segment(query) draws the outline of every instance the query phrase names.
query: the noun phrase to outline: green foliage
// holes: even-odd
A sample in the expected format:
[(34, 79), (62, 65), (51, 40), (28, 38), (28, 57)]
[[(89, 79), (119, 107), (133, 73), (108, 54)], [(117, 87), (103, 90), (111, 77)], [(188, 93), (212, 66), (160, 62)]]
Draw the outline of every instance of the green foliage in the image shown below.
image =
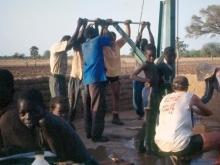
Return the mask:
[(212, 37), (219, 35), (220, 35), (220, 5), (210, 5), (212, 6), (208, 6), (207, 9), (201, 9), (199, 15), (200, 13), (200, 16), (194, 15), (192, 17), (192, 21), (190, 26), (186, 27), (187, 35), (189, 37), (198, 37), (207, 34), (211, 34), (211, 38)]
[(179, 52), (179, 54), (185, 54), (187, 50), (188, 45), (183, 42), (185, 41), (180, 41), (179, 38), (176, 40), (176, 47)]
[(50, 51), (49, 50), (45, 50), (43, 54), (43, 58), (49, 58), (50, 56)]
[(182, 57), (201, 57), (201, 51), (199, 50), (187, 50), (182, 54), (179, 55)]
[(35, 46), (32, 46), (30, 49), (30, 56), (34, 58), (37, 58), (39, 55), (38, 50), (39, 52), (39, 48)]
[(201, 50), (202, 57), (203, 56), (214, 57), (220, 57), (220, 43), (208, 43), (204, 45), (203, 46)]

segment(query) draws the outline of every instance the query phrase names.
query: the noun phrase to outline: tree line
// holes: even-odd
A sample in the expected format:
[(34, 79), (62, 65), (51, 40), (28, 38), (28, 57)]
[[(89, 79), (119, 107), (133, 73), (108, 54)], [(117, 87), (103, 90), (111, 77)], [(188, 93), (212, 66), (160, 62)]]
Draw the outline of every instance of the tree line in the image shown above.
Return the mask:
[[(201, 9), (199, 13), (199, 15), (193, 15), (192, 18), (191, 23), (190, 25), (186, 27), (187, 36), (185, 37), (193, 38), (197, 38), (201, 36), (207, 35), (207, 37), (219, 37), (220, 33), (220, 5), (210, 5), (205, 9)], [(188, 45), (182, 41), (178, 38), (177, 37), (176, 43), (176, 47), (178, 51), (180, 56), (185, 57), (220, 57), (220, 43), (215, 43), (213, 42), (204, 44), (201, 49), (197, 50), (188, 50)], [(30, 56), (25, 56), (25, 54), (17, 52), (10, 56), (0, 56), (0, 58), (31, 58), (35, 59), (44, 58), (49, 58), (50, 54), (50, 50), (45, 50), (43, 54), (41, 56), (39, 53), (39, 49), (37, 46), (33, 46), (29, 49), (30, 51)]]

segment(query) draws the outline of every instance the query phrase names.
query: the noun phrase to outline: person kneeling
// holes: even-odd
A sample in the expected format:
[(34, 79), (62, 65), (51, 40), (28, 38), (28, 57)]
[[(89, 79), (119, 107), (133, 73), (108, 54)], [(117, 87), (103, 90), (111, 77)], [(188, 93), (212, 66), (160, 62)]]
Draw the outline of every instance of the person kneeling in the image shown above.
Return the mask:
[[(192, 156), (199, 153), (211, 150), (216, 148), (220, 149), (220, 132), (210, 132), (198, 134), (193, 134), (192, 127), (192, 120), (191, 116), (193, 112), (203, 116), (208, 116), (213, 115), (211, 111), (201, 100), (198, 96), (192, 93), (188, 92), (188, 85), (189, 87), (188, 79), (184, 76), (177, 76), (173, 82), (173, 88), (174, 92), (167, 95), (161, 100), (160, 107), (159, 122), (156, 128), (155, 142), (161, 152), (163, 152), (180, 157)], [(220, 159), (215, 164), (220, 164)]]

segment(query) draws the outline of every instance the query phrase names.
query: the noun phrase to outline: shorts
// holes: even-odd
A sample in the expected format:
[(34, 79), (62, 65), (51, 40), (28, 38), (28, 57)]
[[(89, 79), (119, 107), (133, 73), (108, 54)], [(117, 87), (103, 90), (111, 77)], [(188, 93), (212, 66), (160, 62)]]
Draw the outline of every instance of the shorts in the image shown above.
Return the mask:
[(177, 152), (173, 153), (174, 155), (179, 156), (190, 156), (195, 155), (202, 152), (203, 146), (203, 140), (201, 135), (200, 134), (196, 134), (196, 135), (191, 136), (190, 141), (188, 145), (184, 150)]
[(112, 83), (118, 81), (119, 81), (119, 76), (114, 76), (116, 77), (107, 77), (107, 81), (108, 83)]

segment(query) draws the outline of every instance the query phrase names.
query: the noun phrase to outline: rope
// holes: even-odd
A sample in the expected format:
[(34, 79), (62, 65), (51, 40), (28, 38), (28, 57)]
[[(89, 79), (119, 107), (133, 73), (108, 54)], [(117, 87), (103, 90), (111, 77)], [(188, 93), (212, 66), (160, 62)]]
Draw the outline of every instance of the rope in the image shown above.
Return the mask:
[[(139, 22), (143, 21), (142, 20), (143, 10), (144, 4), (144, 0), (142, 2), (142, 3), (140, 17)], [(139, 34), (141, 24), (139, 24), (138, 31)]]

